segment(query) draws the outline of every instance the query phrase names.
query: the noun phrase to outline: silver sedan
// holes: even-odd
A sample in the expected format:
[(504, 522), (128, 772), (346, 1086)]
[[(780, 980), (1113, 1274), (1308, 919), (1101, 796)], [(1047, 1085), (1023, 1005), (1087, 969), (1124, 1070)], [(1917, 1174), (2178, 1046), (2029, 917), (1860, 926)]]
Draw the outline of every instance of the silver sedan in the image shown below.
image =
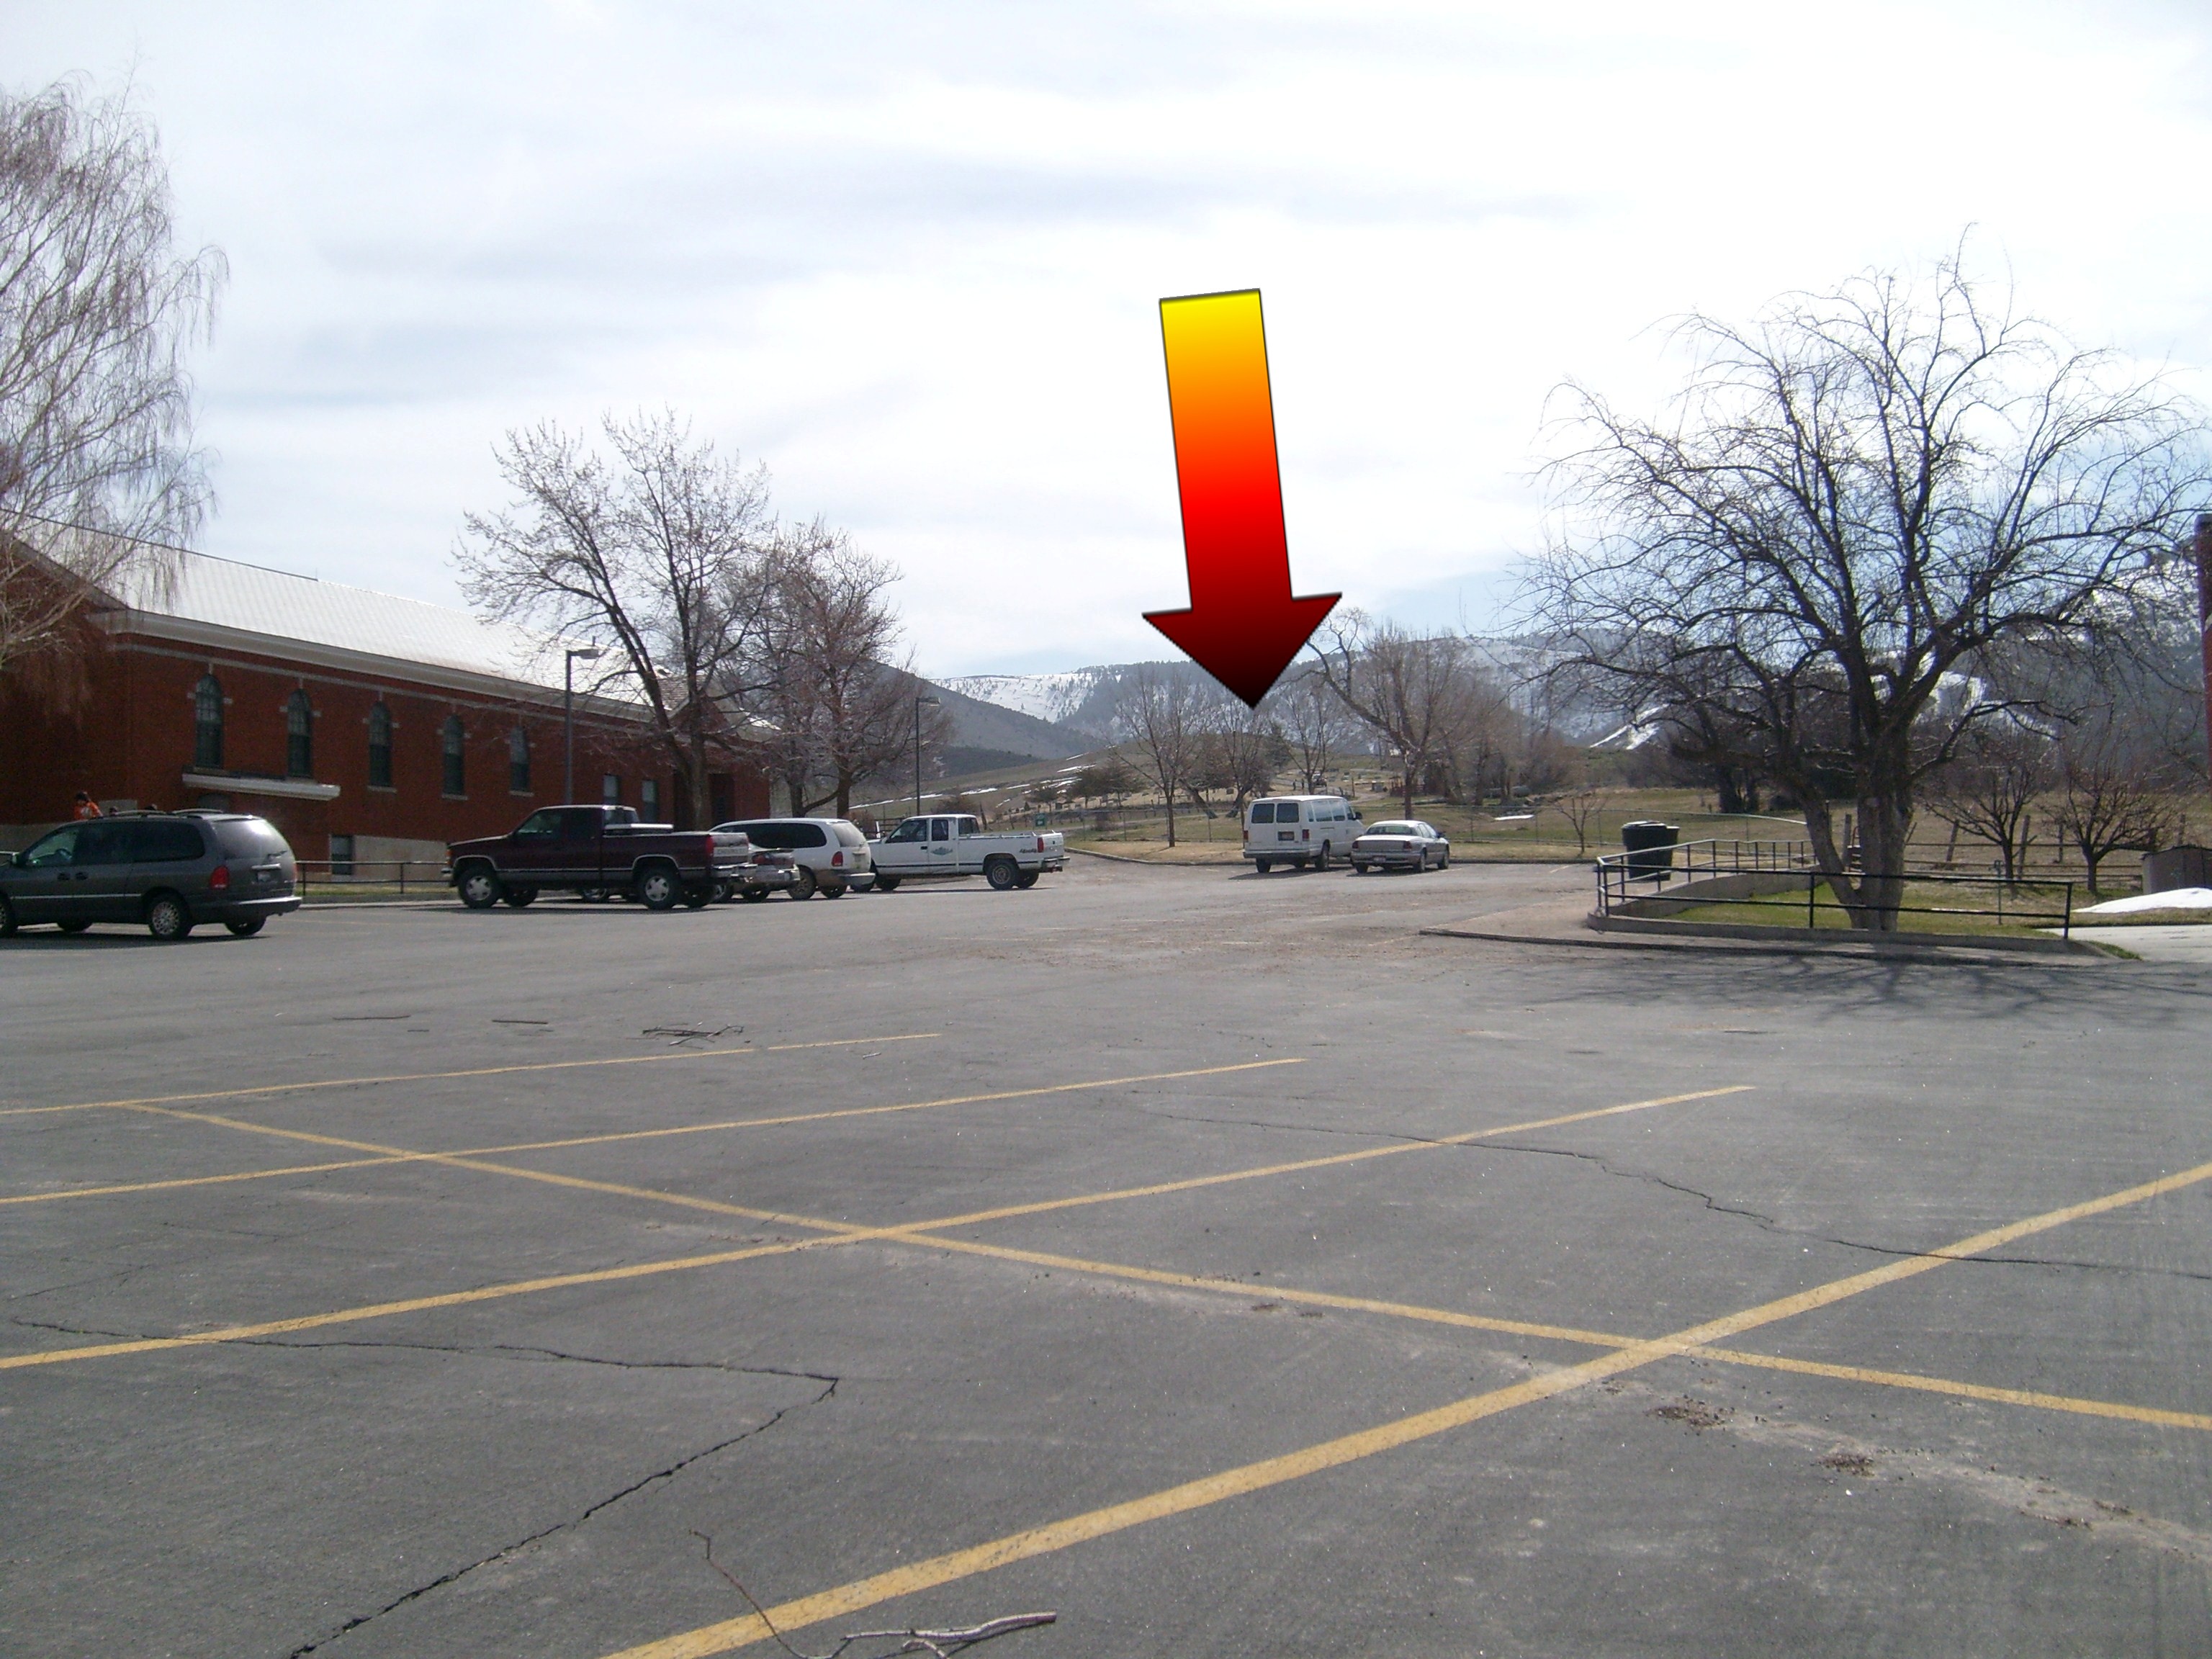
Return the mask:
[(1450, 854), (1449, 840), (1426, 822), (1407, 820), (1385, 822), (1371, 825), (1351, 844), (1350, 860), (1355, 872), (1364, 873), (1370, 868), (1422, 871), (1449, 866)]

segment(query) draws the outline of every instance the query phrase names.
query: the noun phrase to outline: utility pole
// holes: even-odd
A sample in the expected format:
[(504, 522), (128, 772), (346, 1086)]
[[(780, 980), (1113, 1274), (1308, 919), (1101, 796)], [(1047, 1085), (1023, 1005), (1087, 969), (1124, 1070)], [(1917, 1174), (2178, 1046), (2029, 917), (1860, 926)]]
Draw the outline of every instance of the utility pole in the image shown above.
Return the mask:
[(574, 799), (573, 782), (574, 738), (573, 719), (573, 666), (575, 660), (595, 661), (605, 655), (604, 647), (567, 647), (564, 663), (564, 783), (562, 799), (564, 804), (573, 803)]
[(922, 782), (921, 710), (925, 706), (933, 708), (941, 707), (940, 700), (927, 695), (917, 695), (915, 699), (914, 719), (915, 775), (915, 812), (917, 817), (921, 813)]

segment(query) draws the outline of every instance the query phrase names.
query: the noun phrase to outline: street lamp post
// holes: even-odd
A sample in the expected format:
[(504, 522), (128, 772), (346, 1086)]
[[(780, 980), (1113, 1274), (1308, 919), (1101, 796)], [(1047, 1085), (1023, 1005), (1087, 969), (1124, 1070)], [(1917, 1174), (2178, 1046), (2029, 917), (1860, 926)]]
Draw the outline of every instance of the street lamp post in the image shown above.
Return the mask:
[(564, 665), (564, 784), (562, 799), (565, 804), (574, 801), (573, 772), (574, 746), (573, 711), (573, 666), (575, 660), (595, 661), (605, 655), (605, 647), (591, 647), (566, 648)]
[(914, 720), (915, 762), (915, 811), (918, 817), (921, 811), (922, 786), (921, 710), (925, 707), (941, 707), (940, 700), (928, 695), (917, 695), (915, 700)]

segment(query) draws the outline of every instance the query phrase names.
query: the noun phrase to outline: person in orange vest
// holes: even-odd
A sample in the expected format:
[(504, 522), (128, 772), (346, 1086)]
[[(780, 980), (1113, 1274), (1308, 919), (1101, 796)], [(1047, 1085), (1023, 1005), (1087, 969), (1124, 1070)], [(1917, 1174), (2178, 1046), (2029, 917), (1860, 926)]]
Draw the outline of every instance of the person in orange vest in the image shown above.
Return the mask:
[(102, 813), (98, 803), (90, 798), (88, 792), (80, 789), (76, 794), (75, 817), (80, 821), (100, 817)]

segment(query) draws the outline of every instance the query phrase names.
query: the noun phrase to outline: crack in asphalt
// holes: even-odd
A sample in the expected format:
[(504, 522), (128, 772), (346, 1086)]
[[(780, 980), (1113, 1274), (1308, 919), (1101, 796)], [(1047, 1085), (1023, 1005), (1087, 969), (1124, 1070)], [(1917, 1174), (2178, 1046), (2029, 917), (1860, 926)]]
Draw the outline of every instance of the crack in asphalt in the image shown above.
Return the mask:
[[(835, 1395), (839, 1379), (833, 1376), (813, 1399), (782, 1407), (757, 1425), (653, 1472), (594, 1503), (572, 1516), (538, 1530), (487, 1555), (410, 1589), (372, 1612), (356, 1615), (328, 1633), (292, 1649), (285, 1659), (301, 1659), (382, 1617), (454, 1583), (481, 1568), (495, 1564), (543, 1540), (584, 1523), (598, 1513), (650, 1486), (672, 1479), (691, 1466), (776, 1426), (791, 1412), (823, 1404)], [(714, 1367), (734, 1370), (760, 1370), (769, 1374), (824, 1381), (823, 1374), (756, 1368)], [(618, 1364), (624, 1362), (585, 1358), (585, 1363)], [(568, 1359), (585, 1358), (538, 1351)], [(453, 1350), (461, 1352), (477, 1352), (481, 1350)]]

